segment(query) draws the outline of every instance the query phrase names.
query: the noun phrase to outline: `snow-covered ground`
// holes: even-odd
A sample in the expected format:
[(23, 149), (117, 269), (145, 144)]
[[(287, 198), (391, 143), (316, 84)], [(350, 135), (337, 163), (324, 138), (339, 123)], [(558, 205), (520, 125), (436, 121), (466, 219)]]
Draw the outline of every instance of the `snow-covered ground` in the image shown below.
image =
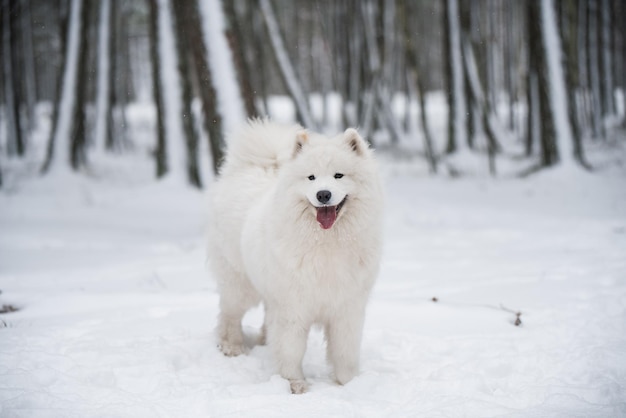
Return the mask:
[[(387, 195), (386, 246), (381, 274), (370, 303), (364, 333), (361, 374), (343, 388), (330, 380), (321, 333), (312, 332), (305, 361), (305, 373), (312, 385), (309, 394), (291, 396), (288, 383), (275, 374), (267, 347), (253, 347), (247, 356), (226, 359), (217, 349), (214, 334), (218, 298), (206, 267), (204, 229), (205, 195), (172, 178), (156, 183), (152, 178), (153, 167), (139, 146), (134, 155), (95, 158), (89, 174), (54, 173), (42, 178), (13, 170), (0, 194), (0, 305), (12, 305), (20, 310), (0, 315), (0, 417), (74, 417), (371, 416), (563, 416), (626, 417), (626, 169), (610, 162), (615, 154), (625, 155), (623, 146), (589, 155), (600, 169), (591, 175), (570, 167), (542, 172), (526, 179), (471, 176), (453, 180), (442, 176), (429, 179), (413, 162), (398, 162), (382, 156)], [(246, 331), (252, 340), (263, 317), (260, 309), (246, 317)], [(521, 312), (521, 326), (515, 326), (516, 312)]]

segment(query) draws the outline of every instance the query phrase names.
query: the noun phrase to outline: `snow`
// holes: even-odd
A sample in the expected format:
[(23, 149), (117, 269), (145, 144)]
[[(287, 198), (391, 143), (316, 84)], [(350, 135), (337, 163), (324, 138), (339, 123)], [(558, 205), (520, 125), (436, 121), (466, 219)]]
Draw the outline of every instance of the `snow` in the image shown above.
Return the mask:
[(219, 83), (215, 86), (218, 99), (219, 114), (223, 116), (225, 133), (231, 132), (243, 123), (247, 118), (245, 112), (241, 92), (237, 80), (233, 57), (225, 35), (225, 19), (221, 0), (206, 0), (198, 3), (200, 13), (202, 17), (204, 38), (208, 51), (208, 60), (214, 80), (219, 80)]
[[(205, 194), (171, 179), (155, 183), (145, 144), (138, 142), (138, 153), (114, 157), (95, 154), (89, 176), (58, 172), (42, 177), (26, 172), (11, 176), (0, 196), (0, 306), (11, 304), (20, 310), (0, 316), (0, 417), (27, 417), (384, 416), (625, 416), (626, 410), (626, 196), (624, 167), (606, 164), (592, 174), (561, 166), (525, 179), (478, 176), (456, 179), (424, 177), (412, 168), (418, 161), (399, 162), (382, 153), (380, 157), (386, 185), (386, 244), (381, 273), (369, 304), (362, 348), (361, 374), (346, 386), (338, 386), (330, 379), (321, 332), (313, 331), (303, 366), (312, 391), (302, 396), (290, 395), (288, 383), (276, 375), (267, 347), (253, 347), (247, 356), (226, 359), (217, 349), (214, 334), (219, 299), (206, 267), (204, 227)], [(245, 317), (245, 331), (252, 341), (262, 321), (261, 308)], [(131, 125), (136, 124), (142, 112), (128, 112)], [(513, 325), (516, 311), (521, 311), (522, 326)], [(624, 147), (610, 152), (624, 155)]]

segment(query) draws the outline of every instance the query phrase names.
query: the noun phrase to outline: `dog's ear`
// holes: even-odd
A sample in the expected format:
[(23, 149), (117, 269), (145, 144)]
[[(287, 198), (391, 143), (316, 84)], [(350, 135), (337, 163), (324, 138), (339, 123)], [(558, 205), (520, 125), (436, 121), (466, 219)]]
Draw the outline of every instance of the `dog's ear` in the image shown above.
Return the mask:
[(308, 141), (309, 137), (307, 131), (303, 129), (299, 130), (296, 134), (296, 141), (293, 154), (293, 157), (297, 156), (301, 151)]
[(349, 128), (345, 130), (343, 135), (343, 139), (353, 152), (360, 156), (366, 155), (368, 149), (368, 145), (365, 141), (359, 134), (357, 130), (353, 128)]

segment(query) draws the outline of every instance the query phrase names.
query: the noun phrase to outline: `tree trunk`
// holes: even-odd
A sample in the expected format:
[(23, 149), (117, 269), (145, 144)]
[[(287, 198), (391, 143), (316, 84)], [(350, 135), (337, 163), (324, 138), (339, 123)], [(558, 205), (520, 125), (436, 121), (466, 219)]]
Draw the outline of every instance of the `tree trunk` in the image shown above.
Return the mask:
[(463, 77), (463, 71), (460, 28), (458, 0), (445, 0), (444, 5), (444, 47), (445, 55), (447, 96), (449, 113), (448, 120), (448, 140), (446, 148), (446, 153), (452, 153), (461, 148), (467, 147), (467, 118), (466, 120), (467, 107)]
[(173, 8), (175, 24), (176, 51), (177, 53), (179, 78), (181, 85), (182, 102), (181, 115), (186, 146), (187, 160), (187, 174), (190, 184), (198, 188), (202, 187), (198, 161), (199, 156), (198, 149), (198, 134), (195, 129), (194, 115), (191, 106), (193, 98), (190, 74), (191, 46), (188, 37), (187, 17), (185, 14), (185, 5), (181, 2), (173, 2)]
[(374, 111), (376, 103), (377, 93), (382, 82), (381, 67), (381, 60), (376, 42), (374, 28), (375, 23), (373, 15), (373, 9), (372, 0), (360, 4), (360, 14), (362, 21), (362, 30), (364, 34), (366, 53), (362, 62), (365, 67), (363, 72), (368, 75), (363, 81), (362, 91), (360, 95), (362, 102), (362, 116), (358, 119), (364, 137), (368, 137), (374, 129)]
[(112, 19), (112, 27), (114, 30), (112, 58), (114, 62), (112, 78), (111, 100), (112, 114), (112, 138), (111, 150), (119, 150), (128, 145), (128, 139), (126, 135), (127, 121), (126, 108), (130, 91), (130, 78), (128, 66), (128, 30), (126, 21), (125, 10), (126, 3), (121, 0), (113, 0), (115, 4), (113, 8)]
[(31, 4), (30, 0), (22, 0), (21, 27), (24, 64), (24, 69), (23, 74), (25, 91), (26, 115), (28, 126), (28, 131), (32, 132), (36, 129), (37, 123), (35, 112), (35, 108), (37, 100), (37, 80), (35, 70), (35, 59), (33, 45), (31, 8)]
[(161, 78), (161, 61), (159, 51), (159, 8), (156, 0), (149, 0), (149, 26), (150, 46), (152, 85), (153, 98), (156, 112), (156, 134), (157, 138), (155, 150), (156, 174), (157, 178), (160, 178), (166, 174), (169, 168), (167, 162), (167, 150), (165, 140), (165, 134), (162, 87)]
[(94, 144), (96, 149), (100, 151), (105, 149), (108, 133), (108, 127), (107, 119), (111, 112), (110, 91), (112, 87), (110, 80), (111, 65), (110, 64), (110, 55), (111, 33), (109, 24), (111, 12), (111, 2), (116, 0), (102, 0), (100, 5), (98, 42), (97, 87), (95, 127)]
[(46, 156), (41, 168), (41, 173), (44, 174), (49, 170), (52, 160), (55, 141), (55, 135), (58, 128), (59, 116), (59, 110), (61, 105), (64, 77), (67, 65), (67, 48), (69, 9), (69, 4), (63, 3), (59, 9), (59, 35), (60, 41), (59, 50), (59, 54), (61, 58), (61, 67), (56, 77), (55, 84), (55, 98), (51, 118), (52, 124), (47, 144)]
[(599, 35), (601, 47), (600, 51), (601, 55), (601, 59), (600, 64), (601, 68), (602, 98), (602, 112), (603, 116), (610, 116), (615, 114), (615, 109), (613, 91), (612, 57), (611, 44), (611, 31), (612, 17), (610, 14), (611, 8), (608, 0), (600, 0), (599, 28), (601, 33)]
[(246, 16), (248, 24), (251, 29), (252, 38), (250, 41), (252, 52), (255, 71), (252, 73), (253, 83), (258, 89), (262, 100), (258, 104), (262, 109), (262, 113), (266, 115), (269, 114), (269, 109), (268, 98), (269, 94), (268, 85), (268, 64), (264, 58), (265, 56), (264, 50), (265, 48), (265, 34), (263, 18), (256, 7), (248, 7)]
[(117, 24), (119, 17), (120, 0), (111, 0), (109, 15), (109, 28), (110, 38), (108, 44), (108, 57), (109, 61), (108, 78), (109, 89), (108, 90), (108, 108), (106, 114), (106, 126), (107, 124), (105, 146), (106, 150), (111, 151), (119, 148), (120, 144), (119, 138), (117, 134), (119, 130), (115, 115), (114, 108), (117, 104), (117, 75), (119, 72), (119, 61), (117, 54), (118, 39), (120, 35), (117, 31)]
[[(347, 52), (349, 57), (347, 61), (349, 68), (347, 72), (349, 75), (346, 81), (346, 88), (348, 93), (350, 108), (346, 109), (346, 118), (351, 126), (355, 126), (360, 123), (362, 129), (370, 123), (366, 118), (360, 115), (365, 114), (363, 110), (363, 103), (367, 95), (367, 91), (362, 91), (362, 85), (367, 83), (364, 79), (364, 72), (362, 71), (364, 58), (363, 57), (364, 44), (363, 39), (364, 37), (363, 18), (355, 17), (351, 19), (344, 15), (347, 22), (346, 27), (346, 42)], [(353, 8), (361, 9), (359, 3), (355, 1)], [(370, 79), (369, 85), (373, 84)], [(361, 16), (360, 12), (357, 16)]]
[(571, 125), (572, 139), (574, 143), (574, 157), (586, 167), (588, 167), (584, 160), (582, 144), (582, 130), (576, 104), (577, 99), (576, 94), (580, 89), (578, 67), (578, 51), (577, 47), (578, 33), (580, 26), (578, 20), (578, 12), (576, 2), (570, 2), (562, 4), (562, 14), (561, 37), (563, 41), (563, 49), (564, 67), (567, 96), (567, 109), (568, 115)]
[(474, 55), (471, 43), (466, 36), (463, 42), (464, 70), (469, 92), (476, 107), (476, 111), (480, 118), (480, 122), (483, 128), (487, 138), (487, 149), (491, 174), (495, 174), (495, 154), (500, 148), (495, 132), (494, 121), (496, 117), (489, 106), (487, 97), (481, 83), (478, 69)]
[(308, 128), (315, 129), (316, 125), (309, 108), (308, 99), (297, 76), (291, 61), (288, 56), (276, 17), (270, 0), (259, 0), (260, 7), (262, 12), (273, 53), (279, 67), (281, 77), (296, 107), (299, 118), (302, 124)]
[[(496, 97), (495, 58), (494, 59), (495, 51), (498, 47), (496, 40), (498, 37), (496, 33), (496, 25), (495, 20), (498, 13), (492, 3), (484, 3), (485, 10), (485, 14), (487, 14), (487, 28), (483, 54), (484, 54), (485, 68), (484, 74), (482, 79), (485, 93), (486, 105), (488, 109), (495, 109), (497, 99)], [(503, 7), (513, 8), (513, 4), (512, 4)]]
[(577, 0), (577, 34), (576, 45), (577, 53), (576, 72), (578, 75), (578, 88), (575, 95), (576, 99), (577, 110), (579, 117), (579, 124), (581, 136), (589, 130), (591, 125), (591, 110), (589, 102), (589, 80), (587, 64), (587, 56), (588, 52), (587, 43), (587, 33), (588, 27), (587, 18), (588, 18), (586, 1)]
[(598, 0), (588, 0), (588, 28), (587, 32), (588, 38), (588, 72), (590, 79), (589, 83), (591, 91), (592, 133), (595, 138), (604, 138), (605, 136), (601, 115), (602, 104), (601, 101), (601, 88), (599, 63), (600, 59), (598, 51), (599, 49), (598, 35), (599, 31), (598, 26), (599, 15), (598, 8)]
[(15, 73), (16, 65), (15, 61), (16, 55), (14, 50), (16, 49), (15, 34), (12, 27), (10, 14), (12, 6), (10, 0), (3, 0), (2, 5), (2, 38), (4, 85), (4, 97), (8, 138), (7, 139), (7, 151), (10, 156), (23, 154), (24, 150), (20, 120), (20, 115), (19, 111), (20, 103), (18, 97), (19, 91), (19, 83), (15, 83), (17, 76)]
[(15, 139), (16, 150), (19, 157), (23, 156), (26, 149), (26, 139), (24, 133), (23, 112), (22, 112), (25, 101), (24, 74), (24, 51), (21, 32), (22, 12), (22, 4), (17, 4), (12, 7), (14, 16), (11, 20), (10, 24), (11, 42), (11, 48), (10, 52), (11, 56), (13, 92), (14, 98), (14, 112), (16, 116), (17, 130), (17, 135)]
[(514, 83), (513, 70), (515, 67), (514, 62), (515, 52), (515, 48), (513, 40), (513, 15), (516, 7), (512, 4), (504, 10), (505, 52), (504, 61), (503, 59), (505, 81), (508, 103), (508, 114), (507, 123), (509, 131), (515, 131), (515, 114), (514, 110), (515, 102), (514, 89), (513, 85)]
[(156, 0), (158, 5), (158, 37), (159, 71), (161, 76), (159, 80), (163, 99), (163, 118), (165, 133), (164, 147), (168, 148), (166, 152), (168, 175), (185, 184), (189, 184), (186, 138), (182, 123), (182, 86), (179, 73), (175, 29), (175, 18), (172, 12), (172, 2), (168, 0)]
[[(397, 143), (401, 135), (397, 120), (392, 112), (390, 86), (392, 67), (390, 62), (383, 64), (386, 60), (392, 60), (392, 45), (389, 41), (383, 42), (377, 42), (375, 9), (372, 1), (362, 3), (361, 11), (367, 55), (367, 72), (370, 78), (367, 89), (364, 95), (365, 99), (363, 105), (363, 116), (361, 120), (362, 133), (364, 137), (369, 136), (375, 121), (374, 116), (378, 117), (379, 128), (384, 129), (390, 136), (392, 143)], [(384, 27), (391, 26), (389, 21)], [(390, 8), (392, 3), (386, 3)], [(388, 22), (388, 17), (382, 19)]]
[(78, 170), (86, 165), (86, 145), (88, 141), (86, 139), (86, 117), (85, 110), (86, 106), (87, 84), (88, 49), (87, 44), (90, 11), (92, 0), (84, 0), (81, 11), (80, 24), (80, 41), (78, 45), (78, 56), (76, 82), (74, 92), (75, 96), (73, 109), (71, 135), (71, 165), (74, 170)]
[[(622, 102), (622, 127), (626, 129), (626, 103), (626, 27), (623, 23), (620, 25), (615, 24), (616, 38), (615, 46), (616, 54), (616, 58), (614, 61), (616, 65), (615, 72), (616, 83), (618, 79), (621, 85), (622, 95), (621, 94)], [(626, 7), (622, 0), (614, 0), (613, 5), (615, 11), (613, 15), (616, 16), (623, 16), (626, 11)]]
[[(553, 115), (551, 110), (549, 94), (549, 81), (547, 71), (547, 66), (542, 34), (541, 6), (539, 1), (527, 1), (527, 7), (528, 17), (527, 21), (528, 25), (530, 58), (530, 67), (531, 79), (536, 76), (537, 82), (538, 101), (532, 105), (537, 105), (538, 110), (533, 106), (533, 111), (537, 112), (538, 116), (536, 120), (539, 125), (539, 142), (541, 153), (541, 166), (549, 166), (555, 164), (558, 160), (555, 140), (556, 134)], [(531, 82), (528, 87), (532, 88), (533, 83)], [(528, 117), (533, 117), (531, 113)], [(532, 90), (530, 93), (532, 98)]]
[(541, 162), (544, 167), (559, 163), (568, 165), (575, 160), (582, 164), (582, 150), (577, 154), (572, 126), (567, 89), (575, 86), (567, 86), (565, 71), (561, 62), (562, 52), (557, 20), (553, 2), (550, 0), (545, 2), (528, 2), (528, 18), (530, 39), (531, 61), (534, 70), (538, 75), (538, 84), (540, 111), (542, 158)]
[(251, 67), (246, 59), (242, 45), (242, 28), (240, 24), (240, 17), (237, 16), (235, 2), (230, 0), (225, 0), (223, 4), (227, 25), (226, 36), (234, 58), (234, 62), (247, 116), (250, 118), (258, 117), (259, 114), (255, 104), (255, 92), (253, 88), (250, 75), (252, 72)]
[(547, 0), (541, 3), (543, 51), (545, 51), (546, 72), (547, 72), (550, 104), (550, 109), (553, 114), (555, 126), (555, 136), (554, 141), (557, 148), (558, 159), (561, 164), (569, 164), (575, 160), (584, 166), (584, 162), (582, 158), (582, 147), (576, 151), (576, 144), (580, 142), (575, 136), (571, 117), (568, 94), (568, 89), (575, 89), (574, 85), (568, 85), (567, 72), (563, 65), (563, 54), (562, 41), (558, 27), (558, 17), (552, 0)]
[(421, 124), (424, 141), (424, 152), (429, 167), (429, 171), (434, 175), (437, 171), (437, 163), (433, 146), (433, 142), (426, 111), (426, 90), (420, 69), (423, 64), (418, 61), (418, 57), (416, 53), (415, 48), (411, 42), (409, 16), (413, 15), (410, 11), (410, 0), (402, 0), (399, 5), (399, 10), (398, 17), (400, 18), (402, 26), (402, 39), (404, 39), (404, 51), (406, 55), (405, 59), (407, 70), (409, 73), (409, 78), (408, 82), (412, 82), (415, 84), (417, 96), (419, 101)]
[(192, 61), (199, 86), (199, 91), (202, 104), (203, 120), (204, 128), (208, 135), (214, 174), (217, 174), (223, 159), (224, 137), (224, 125), (223, 118), (218, 110), (216, 85), (215, 85), (205, 42), (206, 37), (203, 37), (202, 28), (201, 15), (198, 10), (198, 6), (195, 2), (188, 2), (185, 9), (188, 31), (186, 32), (187, 42), (191, 47), (192, 57)]
[(71, 124), (71, 118), (73, 114), (76, 84), (76, 76), (78, 64), (78, 51), (81, 42), (80, 35), (82, 0), (72, 0), (69, 12), (69, 23), (60, 25), (66, 27), (67, 38), (61, 38), (67, 40), (61, 44), (66, 45), (62, 54), (63, 63), (59, 81), (58, 98), (53, 120), (53, 128), (50, 139), (46, 158), (41, 172), (46, 173), (52, 168), (52, 164), (62, 169), (71, 164), (70, 156), (71, 148), (70, 134)]
[(540, 107), (538, 85), (538, 76), (535, 62), (536, 58), (529, 53), (529, 68), (526, 83), (527, 119), (526, 131), (525, 154), (526, 157), (530, 157), (533, 153), (535, 144), (539, 143), (540, 139)]

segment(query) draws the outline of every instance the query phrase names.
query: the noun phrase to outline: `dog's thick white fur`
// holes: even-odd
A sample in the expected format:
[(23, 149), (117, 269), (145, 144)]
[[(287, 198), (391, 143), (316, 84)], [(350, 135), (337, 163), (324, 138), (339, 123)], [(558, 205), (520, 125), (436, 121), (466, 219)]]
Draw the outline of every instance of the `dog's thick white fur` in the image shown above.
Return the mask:
[(353, 128), (333, 138), (305, 131), (298, 125), (282, 125), (262, 120), (254, 120), (229, 138), (226, 158), (219, 177), (211, 190), (209, 257), (220, 295), (220, 312), (217, 328), (218, 345), (225, 355), (234, 356), (245, 352), (241, 321), (247, 310), (263, 301), (265, 309), (265, 322), (262, 333), (273, 353), (279, 374), (290, 381), (292, 393), (304, 393), (308, 387), (301, 367), (309, 331), (316, 323), (323, 327), (327, 343), (327, 357), (334, 370), (335, 379), (341, 384), (348, 382), (358, 373), (361, 337), (367, 300), (378, 273), (380, 260), (383, 199), (377, 165), (367, 144)]

